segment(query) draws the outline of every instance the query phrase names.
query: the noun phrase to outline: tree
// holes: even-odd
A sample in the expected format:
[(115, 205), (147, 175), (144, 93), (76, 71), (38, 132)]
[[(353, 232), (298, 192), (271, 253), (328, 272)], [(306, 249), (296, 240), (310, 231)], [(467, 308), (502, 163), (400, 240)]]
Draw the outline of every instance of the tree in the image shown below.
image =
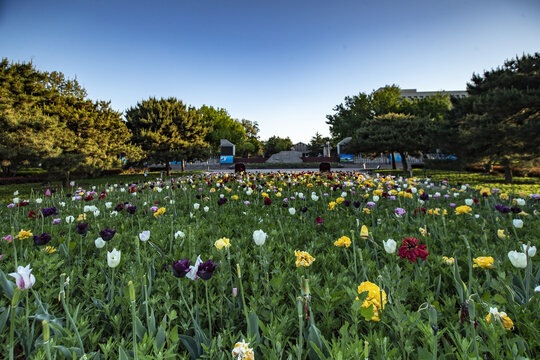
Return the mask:
[(208, 129), (201, 114), (196, 108), (187, 106), (175, 98), (162, 99), (150, 98), (141, 102), (126, 111), (127, 126), (133, 133), (131, 140), (134, 144), (140, 145), (145, 154), (146, 161), (166, 163), (167, 175), (170, 175), (170, 162), (181, 160), (183, 171), (185, 160), (204, 159), (208, 157), (209, 146), (205, 139)]
[(489, 163), (499, 163), (504, 166), (506, 183), (512, 181), (511, 167), (529, 160), (538, 159), (540, 155), (540, 92), (540, 52), (533, 55), (523, 55), (522, 57), (505, 61), (503, 66), (487, 71), (482, 75), (473, 74), (471, 82), (467, 84), (468, 97), (457, 101), (449, 117), (451, 126), (457, 131), (458, 139), (458, 146), (453, 148), (459, 156), (471, 161), (483, 161)]
[(0, 152), (4, 166), (19, 167), (23, 165), (42, 164), (43, 168), (53, 171), (60, 171), (65, 175), (64, 183), (69, 182), (70, 172), (76, 169), (83, 169), (92, 173), (120, 163), (120, 157), (136, 157), (137, 149), (126, 143), (130, 135), (118, 112), (112, 110), (109, 103), (99, 101), (95, 102), (85, 99), (86, 91), (74, 80), (66, 79), (62, 73), (57, 72), (47, 73), (36, 70), (32, 64), (9, 64), (5, 58), (0, 65)]
[(268, 157), (273, 154), (278, 153), (282, 151), (290, 151), (293, 146), (293, 144), (289, 137), (285, 138), (281, 138), (276, 136), (271, 136), (267, 141), (263, 142), (263, 147), (265, 156)]
[[(332, 143), (331, 139), (328, 137), (323, 137), (320, 133), (316, 132), (316, 133), (311, 139), (308, 145), (308, 149), (310, 157), (311, 156), (319, 156), (323, 151), (323, 147), (327, 144), (325, 143), (330, 142)], [(335, 148), (335, 144), (331, 147)]]
[(40, 72), (30, 63), (24, 63), (10, 64), (6, 58), (0, 62), (0, 157), (4, 172), (8, 174), (22, 166), (39, 164), (42, 158), (58, 152), (53, 146), (58, 126), (56, 119), (44, 115), (37, 105), (48, 92), (44, 85), (46, 76)]
[(237, 120), (233, 119), (225, 109), (203, 105), (199, 110), (202, 116), (203, 121), (209, 129), (205, 137), (205, 141), (210, 144), (210, 148), (214, 154), (218, 154), (220, 150), (220, 139), (227, 139), (238, 147), (244, 142), (246, 135), (243, 125)]
[(429, 151), (431, 143), (430, 137), (432, 136), (433, 120), (426, 118), (409, 115), (394, 113), (388, 113), (376, 116), (372, 119), (365, 122), (363, 127), (357, 130), (350, 146), (357, 151), (369, 153), (396, 152), (401, 155), (403, 167), (405, 171), (408, 169), (407, 158), (408, 153), (412, 153), (420, 151)]
[[(434, 150), (438, 138), (438, 134), (442, 133), (443, 117), (452, 105), (447, 95), (438, 94), (432, 97), (408, 100), (400, 97), (400, 90), (398, 86), (392, 85), (378, 89), (369, 95), (362, 93), (356, 96), (345, 98), (345, 103), (335, 107), (336, 114), (327, 116), (331, 134), (339, 140), (349, 136), (353, 138), (352, 142), (347, 144), (347, 148), (357, 152), (361, 152), (373, 155), (379, 153), (390, 152), (392, 156), (392, 164), (395, 169), (393, 153), (395, 147), (385, 142), (377, 143), (376, 139), (381, 139), (386, 137), (373, 127), (374, 123), (383, 125), (386, 130), (391, 131), (387, 135), (388, 139), (393, 137), (400, 143), (404, 144), (409, 141), (408, 146), (400, 145), (404, 152), (414, 152)], [(395, 128), (404, 130), (399, 132), (382, 123), (382, 119), (386, 119), (394, 124), (396, 120), (404, 121), (412, 126), (418, 123), (422, 123), (429, 128), (429, 137), (422, 136), (422, 143), (416, 140), (407, 139), (406, 135), (410, 131), (397, 124)], [(406, 157), (402, 155), (404, 169), (407, 169)], [(408, 115), (404, 117), (396, 116), (397, 114)], [(371, 138), (369, 131), (373, 131)], [(414, 123), (411, 119), (417, 119)]]
[(258, 135), (259, 131), (258, 123), (249, 120), (243, 119), (240, 122), (244, 128), (245, 134), (244, 142), (237, 147), (237, 152), (240, 156), (245, 157), (256, 156), (261, 155), (263, 148), (262, 143), (259, 139)]

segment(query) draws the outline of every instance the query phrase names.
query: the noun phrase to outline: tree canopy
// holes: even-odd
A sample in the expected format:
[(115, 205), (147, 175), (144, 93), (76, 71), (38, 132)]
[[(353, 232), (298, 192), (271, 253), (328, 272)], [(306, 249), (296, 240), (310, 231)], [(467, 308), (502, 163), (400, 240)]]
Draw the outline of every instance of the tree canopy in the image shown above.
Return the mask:
[(483, 161), (489, 163), (497, 162), (505, 167), (506, 181), (512, 181), (511, 166), (540, 158), (540, 89), (540, 52), (533, 55), (528, 55), (505, 61), (503, 66), (484, 72), (483, 75), (473, 74), (471, 82), (467, 84), (468, 97), (455, 102), (454, 107), (449, 117), (449, 124), (458, 136), (453, 142), (447, 142), (450, 149), (455, 151), (459, 156), (470, 161)]
[(268, 157), (273, 154), (278, 153), (282, 151), (287, 151), (292, 150), (293, 144), (289, 137), (283, 138), (276, 136), (271, 136), (267, 141), (263, 142), (263, 147), (265, 156)]
[(79, 169), (92, 172), (120, 164), (120, 157), (136, 158), (138, 154), (137, 148), (128, 143), (130, 134), (121, 118), (121, 114), (111, 109), (109, 102), (86, 100), (86, 92), (76, 80), (68, 80), (62, 73), (56, 72), (47, 73), (39, 71), (30, 63), (10, 63), (4, 58), (0, 65), (0, 150), (3, 166), (15, 168), (25, 165), (36, 165), (41, 163), (43, 167), (50, 170), (64, 173), (67, 183), (71, 171)]
[(127, 127), (132, 131), (131, 141), (135, 144), (140, 146), (144, 152), (144, 156), (147, 161), (166, 164), (168, 173), (170, 173), (170, 161), (205, 159), (209, 156), (209, 146), (205, 139), (208, 129), (201, 113), (195, 107), (189, 107), (175, 97), (164, 99), (149, 98), (140, 102), (134, 107), (129, 108), (126, 112)]

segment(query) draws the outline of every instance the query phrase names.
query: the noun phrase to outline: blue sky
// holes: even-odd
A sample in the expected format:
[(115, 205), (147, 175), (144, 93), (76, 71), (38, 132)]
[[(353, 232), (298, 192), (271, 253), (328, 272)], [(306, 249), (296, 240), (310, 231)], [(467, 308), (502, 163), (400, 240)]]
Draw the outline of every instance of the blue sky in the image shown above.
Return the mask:
[(295, 142), (308, 142), (317, 131), (327, 136), (326, 116), (346, 96), (371, 91), (387, 84), (422, 90), (463, 90), (473, 74), (501, 65), (505, 59), (540, 50), (540, 2), (535, 0), (488, 0), (392, 1), (376, 0), (246, 1), (224, 0), (90, 1), (72, 0), (66, 1), (0, 0), (0, 56), (15, 61), (33, 61), (37, 68), (47, 71), (58, 70), (72, 78), (77, 77), (92, 99), (111, 100), (113, 108), (122, 111), (149, 97), (176, 97), (193, 106), (209, 105), (224, 108), (235, 118), (245, 118), (259, 123), (262, 140), (274, 135), (288, 136)]

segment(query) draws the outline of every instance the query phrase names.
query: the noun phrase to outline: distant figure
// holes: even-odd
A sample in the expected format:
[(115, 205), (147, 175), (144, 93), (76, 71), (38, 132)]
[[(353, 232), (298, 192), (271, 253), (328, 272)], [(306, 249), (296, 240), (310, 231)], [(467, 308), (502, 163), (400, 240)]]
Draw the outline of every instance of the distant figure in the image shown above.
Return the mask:
[(319, 169), (321, 173), (324, 172), (330, 172), (331, 170), (331, 168), (330, 163), (326, 162), (321, 162), (320, 165)]
[(366, 163), (363, 163), (363, 168), (365, 171), (366, 167)]
[(148, 175), (148, 169), (145, 169), (144, 174), (145, 179)]
[(377, 167), (377, 171), (378, 170), (381, 168), (380, 163)]
[(245, 164), (241, 163), (237, 163), (236, 165), (235, 163), (235, 173), (239, 173), (247, 171), (246, 170)]

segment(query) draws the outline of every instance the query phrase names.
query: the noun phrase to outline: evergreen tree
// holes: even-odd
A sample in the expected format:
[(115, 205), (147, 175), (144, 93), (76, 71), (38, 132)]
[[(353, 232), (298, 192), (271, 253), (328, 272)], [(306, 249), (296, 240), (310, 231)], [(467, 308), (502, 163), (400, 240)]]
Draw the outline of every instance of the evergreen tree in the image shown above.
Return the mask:
[(167, 168), (167, 174), (170, 175), (170, 162), (181, 160), (183, 170), (185, 160), (206, 159), (209, 153), (209, 144), (204, 140), (208, 131), (208, 127), (201, 114), (196, 108), (187, 106), (175, 98), (162, 99), (150, 98), (148, 100), (144, 100), (126, 111), (127, 126), (132, 132), (132, 143), (140, 145), (145, 154), (145, 159), (150, 162), (165, 163)]
[(482, 75), (474, 74), (470, 83), (467, 84), (468, 97), (457, 101), (453, 110), (449, 117), (450, 126), (454, 128), (458, 136), (453, 149), (459, 156), (470, 161), (481, 161), (490, 163), (499, 163), (505, 167), (505, 180), (510, 183), (512, 179), (511, 167), (529, 160), (537, 160), (540, 156), (540, 81), (540, 52), (533, 55), (524, 55), (519, 58), (508, 60), (501, 67), (487, 71)]

